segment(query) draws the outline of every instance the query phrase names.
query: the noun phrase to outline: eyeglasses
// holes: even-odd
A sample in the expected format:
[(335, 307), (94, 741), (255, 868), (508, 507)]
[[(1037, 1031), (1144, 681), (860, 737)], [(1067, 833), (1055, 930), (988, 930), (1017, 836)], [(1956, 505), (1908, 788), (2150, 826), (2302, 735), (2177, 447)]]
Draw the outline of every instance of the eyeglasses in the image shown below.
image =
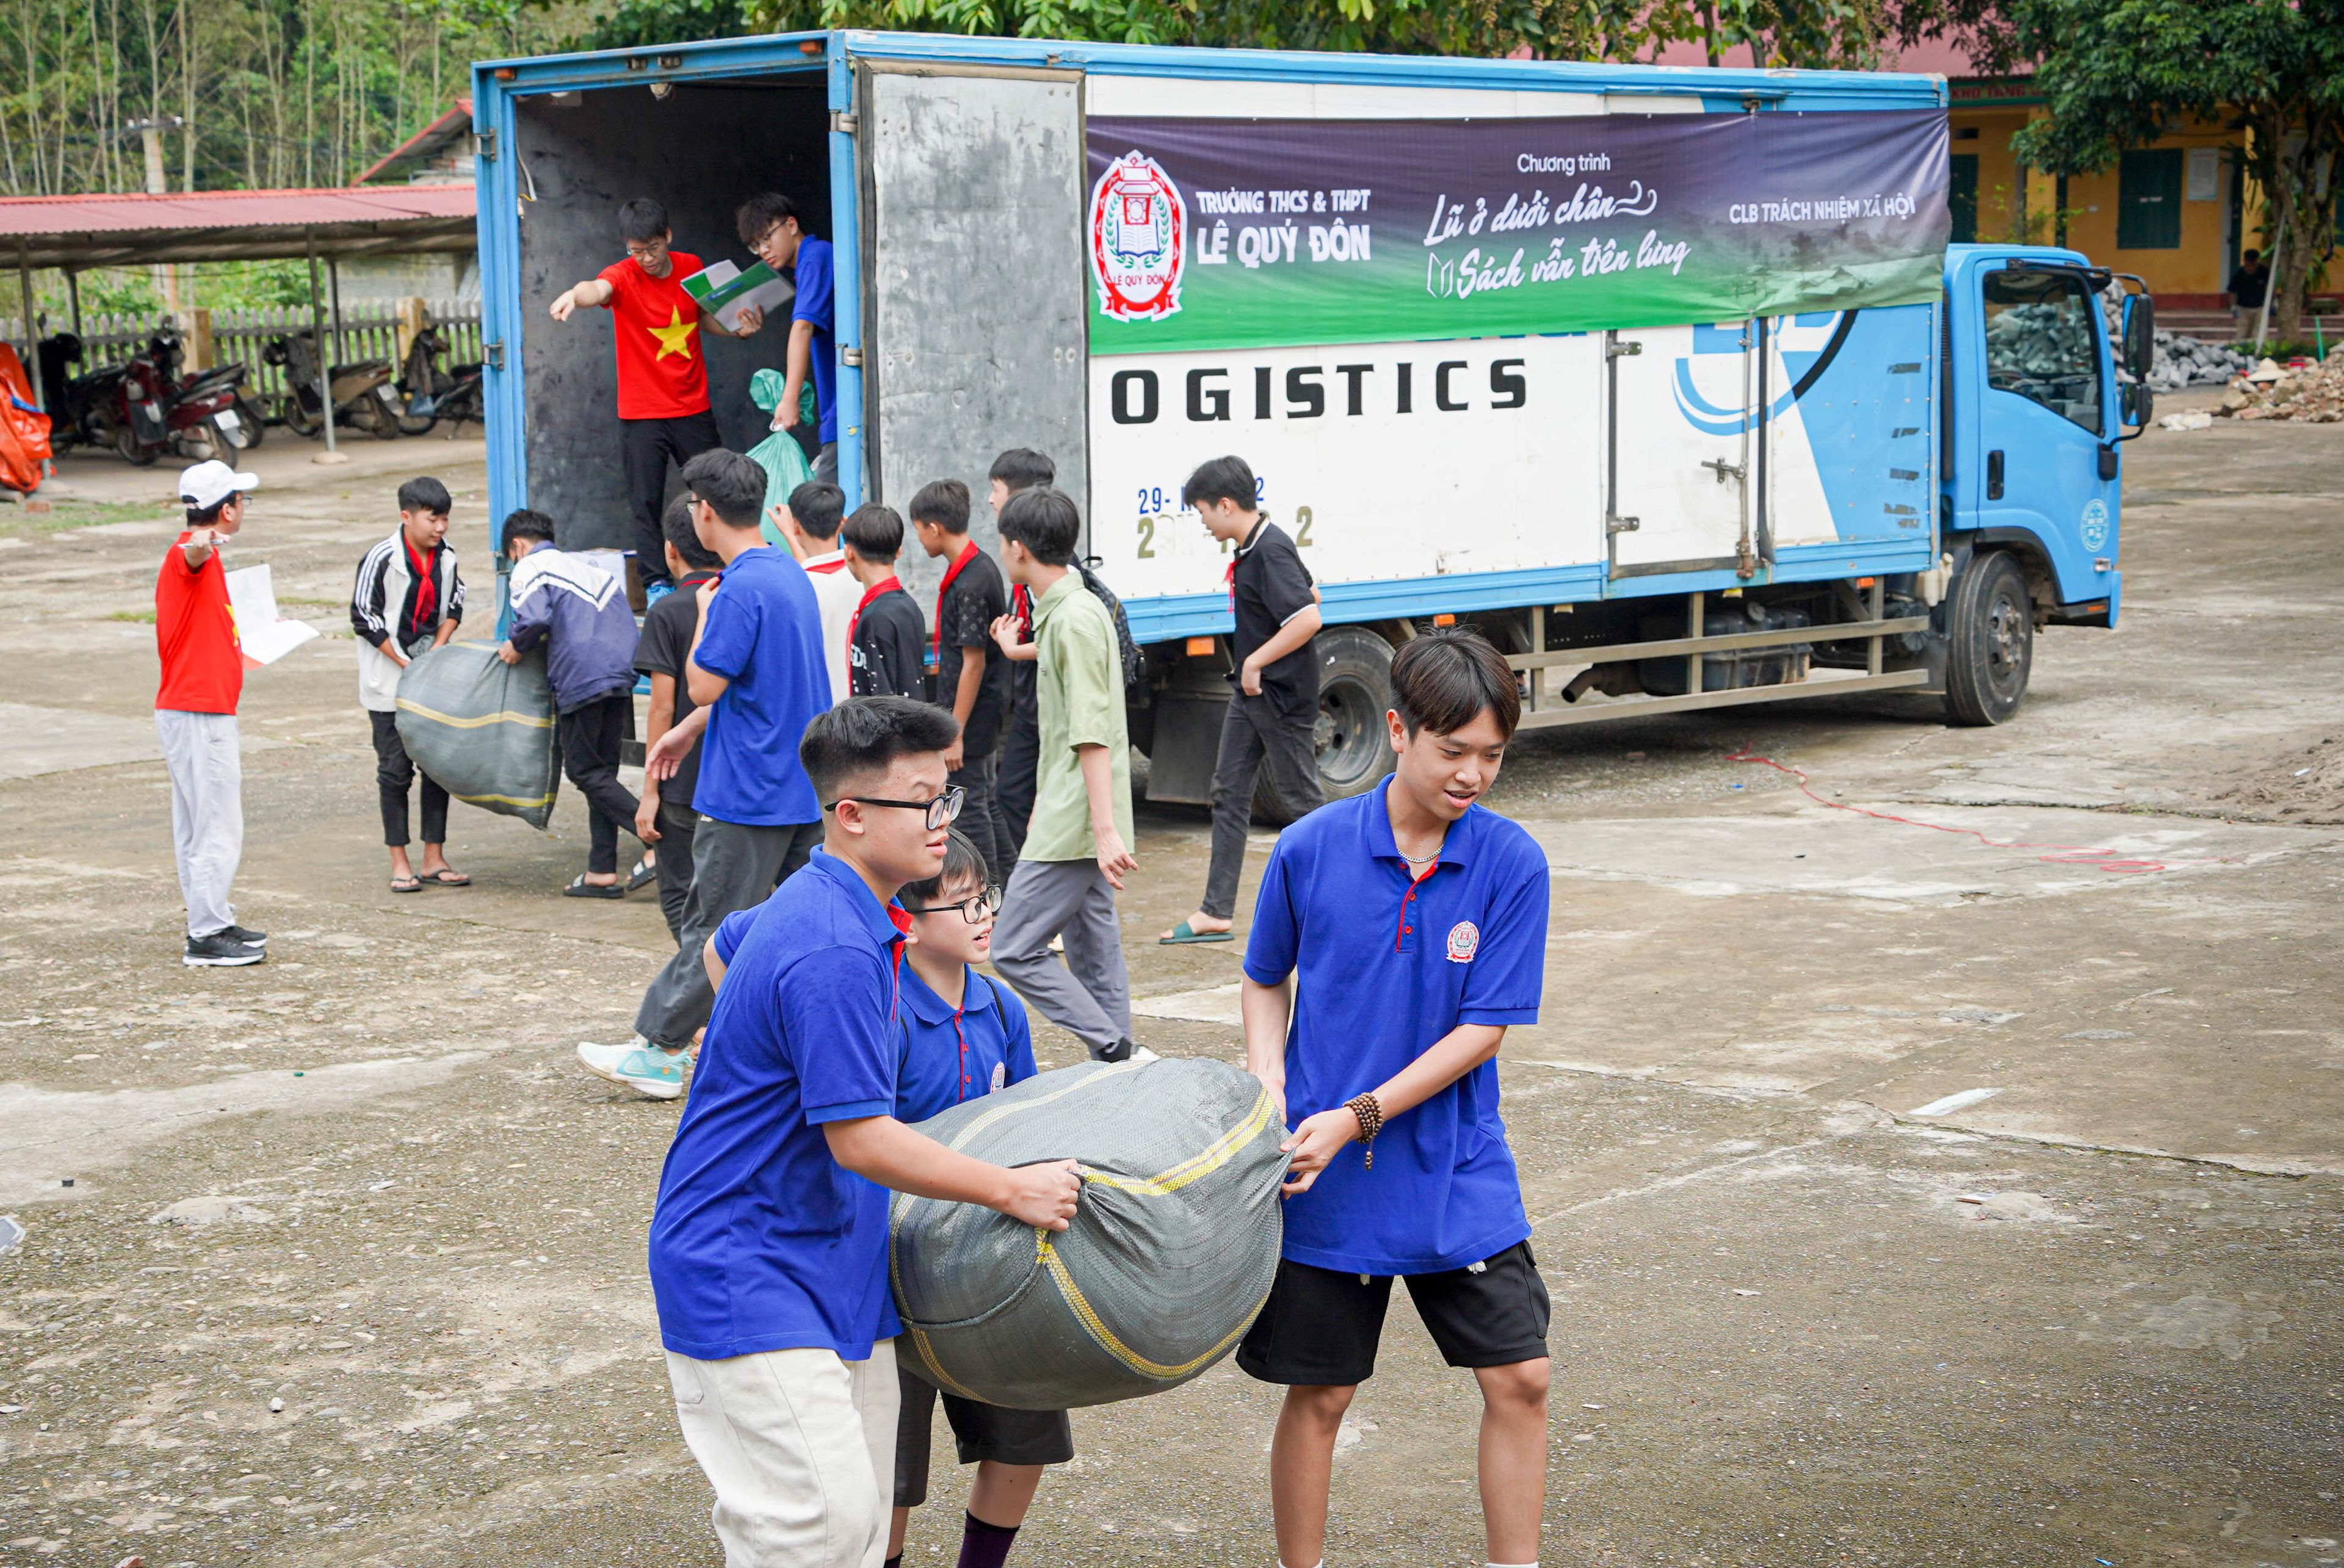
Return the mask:
[(866, 797), (846, 797), (823, 807), (826, 813), (851, 800), (862, 805), (916, 810), (924, 813), (924, 826), (932, 831), (947, 825), (958, 817), (965, 800), (965, 789), (954, 785), (929, 801), (911, 801)]
[(1002, 889), (996, 885), (988, 885), (979, 894), (957, 903), (907, 907), (915, 915), (944, 913), (956, 910), (967, 924), (978, 925), (994, 916), (1001, 905), (1003, 895)]

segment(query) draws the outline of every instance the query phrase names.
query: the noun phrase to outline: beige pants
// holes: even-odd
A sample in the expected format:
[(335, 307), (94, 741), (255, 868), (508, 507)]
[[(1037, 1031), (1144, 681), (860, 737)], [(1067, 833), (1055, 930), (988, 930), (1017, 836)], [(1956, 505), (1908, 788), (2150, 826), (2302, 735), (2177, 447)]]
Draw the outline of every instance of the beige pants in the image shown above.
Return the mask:
[(700, 1361), (669, 1352), (666, 1357), (683, 1437), (717, 1495), (712, 1516), (730, 1568), (879, 1568), (884, 1562), (890, 1518), (896, 1419), (900, 1400), (893, 1340), (876, 1343), (868, 1361), (848, 1363), (828, 1350), (785, 1350), (717, 1361)]

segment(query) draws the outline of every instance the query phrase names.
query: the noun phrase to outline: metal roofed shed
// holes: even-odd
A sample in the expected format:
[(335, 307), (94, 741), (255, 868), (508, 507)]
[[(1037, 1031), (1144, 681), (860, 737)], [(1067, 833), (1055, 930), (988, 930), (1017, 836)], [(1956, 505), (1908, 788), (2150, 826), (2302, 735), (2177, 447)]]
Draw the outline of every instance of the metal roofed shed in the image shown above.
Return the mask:
[(98, 268), (433, 251), (470, 252), (476, 242), (474, 192), (464, 185), (385, 187), (117, 194), (0, 198), (0, 254), (21, 268), (50, 268), (71, 273)]
[[(298, 258), (310, 261), (312, 329), (322, 347), (329, 322), (316, 264), (349, 256), (471, 251), (476, 241), (475, 196), (470, 185), (420, 185), (394, 187), (110, 194), (0, 198), (0, 261), (13, 260), (18, 272), (26, 332), (35, 331), (31, 273), (37, 267), (64, 271), (79, 325), (78, 273), (91, 268)], [(338, 281), (335, 281), (330, 325), (339, 338)], [(334, 421), (326, 420), (328, 459), (334, 458)], [(35, 346), (28, 341), (22, 351), (28, 366), (38, 366)], [(333, 356), (320, 349), (321, 374)]]

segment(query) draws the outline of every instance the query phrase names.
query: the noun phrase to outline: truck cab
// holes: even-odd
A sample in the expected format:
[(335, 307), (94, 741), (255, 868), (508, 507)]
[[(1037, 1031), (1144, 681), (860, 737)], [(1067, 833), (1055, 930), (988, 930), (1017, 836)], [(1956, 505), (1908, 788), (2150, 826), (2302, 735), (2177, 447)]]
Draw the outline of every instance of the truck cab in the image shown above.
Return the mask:
[(1941, 354), (1942, 540), (1949, 592), (1935, 612), (1930, 658), (1939, 663), (1955, 718), (1996, 723), (2015, 711), (2023, 696), (2035, 627), (2054, 622), (2114, 628), (2122, 598), (2119, 546), (2121, 443), (2137, 436), (2150, 417), (2151, 395), (2145, 380), (2153, 330), (2153, 302), (2136, 287), (2124, 295), (2115, 345), (2101, 304), (2116, 277), (2072, 249), (1955, 244), (1945, 255), (1945, 332)]

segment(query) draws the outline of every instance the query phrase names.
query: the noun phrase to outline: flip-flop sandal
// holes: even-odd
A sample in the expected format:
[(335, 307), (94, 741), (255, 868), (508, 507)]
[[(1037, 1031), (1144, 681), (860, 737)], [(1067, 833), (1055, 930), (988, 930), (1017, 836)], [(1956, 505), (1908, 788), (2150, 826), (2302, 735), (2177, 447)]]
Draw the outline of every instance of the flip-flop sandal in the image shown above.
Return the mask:
[(455, 871), (452, 867), (443, 867), (440, 871), (423, 874), (420, 878), (422, 884), (445, 887), (461, 887), (470, 885), (472, 879), (466, 874)]
[(609, 885), (593, 885), (587, 882), (581, 874), (564, 888), (564, 896), (602, 899), (621, 899), (624, 897), (624, 889), (615, 883)]
[(404, 878), (395, 877), (391, 878), (389, 885), (390, 891), (395, 894), (412, 894), (421, 892), (422, 883), (419, 877), (409, 876)]
[(640, 857), (631, 871), (625, 884), (627, 891), (633, 892), (655, 881), (658, 874), (656, 864), (648, 865)]
[(1159, 945), (1194, 945), (1234, 942), (1234, 932), (1197, 932), (1188, 921), (1184, 919), (1167, 935), (1159, 938)]

